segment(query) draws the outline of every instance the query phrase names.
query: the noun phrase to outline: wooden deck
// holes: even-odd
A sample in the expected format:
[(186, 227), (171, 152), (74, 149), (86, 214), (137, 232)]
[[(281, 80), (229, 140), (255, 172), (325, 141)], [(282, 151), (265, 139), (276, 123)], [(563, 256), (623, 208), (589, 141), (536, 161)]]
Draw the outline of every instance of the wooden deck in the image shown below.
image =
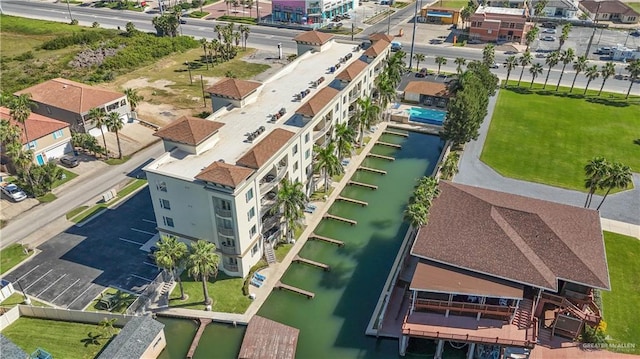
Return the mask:
[(396, 144), (385, 142), (379, 141), (375, 143), (381, 145), (382, 145), (390, 147), (398, 148), (398, 149), (402, 148), (402, 146), (398, 144)]
[(368, 204), (368, 202), (363, 201), (346, 197), (340, 196), (339, 196), (335, 199), (338, 200), (348, 202), (361, 205), (363, 206), (367, 206)]
[(387, 173), (386, 171), (374, 168), (362, 166), (361, 166), (357, 169), (360, 170), (367, 171), (380, 174), (386, 175)]
[(315, 261), (309, 259), (303, 258), (297, 255), (296, 255), (292, 261), (293, 262), (301, 263), (306, 264), (320, 268), (326, 271), (330, 271), (330, 266), (326, 264)]
[(312, 233), (309, 237), (309, 239), (314, 239), (323, 241), (329, 243), (337, 245), (341, 247), (342, 246), (344, 246), (344, 242), (339, 240), (333, 239), (328, 237), (320, 236), (314, 233)]
[(295, 328), (255, 315), (250, 321), (246, 330), (238, 358), (241, 359), (295, 359), (296, 352), (299, 333), (299, 329)]
[(191, 345), (186, 357), (189, 359), (193, 358), (193, 356), (196, 350), (202, 335), (207, 325), (211, 323), (213, 319), (205, 318), (199, 318), (200, 324), (195, 336), (194, 337)]
[(388, 129), (383, 132), (385, 134), (398, 135), (396, 136), (408, 137), (409, 135), (409, 134), (405, 132), (401, 132), (393, 131)]
[(347, 223), (351, 225), (356, 225), (357, 223), (357, 221), (342, 217), (334, 215), (328, 213), (324, 215), (324, 218), (337, 220), (340, 221)]
[(382, 155), (377, 154), (373, 153), (369, 153), (365, 156), (370, 157), (382, 159), (388, 160), (390, 161), (394, 161), (395, 159), (394, 157)]
[(315, 293), (308, 291), (295, 287), (282, 283), (279, 281), (275, 284), (274, 288), (277, 289), (284, 289), (305, 296), (309, 299), (311, 299), (315, 297)]
[(354, 185), (363, 187), (368, 188), (373, 190), (377, 190), (378, 188), (378, 186), (360, 182), (352, 181), (347, 182), (348, 185)]

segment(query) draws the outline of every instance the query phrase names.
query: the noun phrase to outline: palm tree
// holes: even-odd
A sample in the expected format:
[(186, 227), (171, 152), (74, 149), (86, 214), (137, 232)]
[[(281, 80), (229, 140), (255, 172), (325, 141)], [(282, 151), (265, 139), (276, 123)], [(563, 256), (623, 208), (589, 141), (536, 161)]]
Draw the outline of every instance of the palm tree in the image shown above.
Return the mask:
[(536, 25), (534, 27), (530, 29), (525, 38), (526, 47), (526, 51), (528, 51), (530, 47), (531, 44), (536, 40), (539, 33), (539, 29)]
[(388, 114), (387, 110), (388, 104), (395, 100), (397, 95), (396, 90), (396, 85), (393, 84), (385, 73), (383, 73), (375, 80), (376, 88), (378, 95), (378, 102), (382, 111), (383, 110)]
[(183, 267), (186, 262), (189, 252), (186, 244), (177, 240), (177, 238), (172, 236), (161, 235), (160, 241), (157, 243), (158, 249), (154, 254), (156, 264), (161, 268), (169, 272), (174, 280), (177, 280), (180, 288), (180, 294), (181, 301), (185, 299), (183, 284), (180, 277), (177, 272), (181, 268)]
[[(209, 68), (209, 64), (208, 51), (208, 42), (206, 38), (201, 38), (200, 40), (201, 46), (202, 44), (204, 54), (204, 58), (206, 65), (206, 70), (210, 69)], [(125, 93), (126, 95), (126, 91), (125, 89)]]
[(418, 71), (420, 62), (425, 61), (426, 57), (424, 54), (416, 53), (415, 55), (414, 53), (414, 58), (416, 61), (416, 71), (417, 69)]
[(598, 96), (600, 96), (605, 84), (609, 77), (614, 75), (615, 73), (615, 66), (613, 62), (608, 62), (602, 66), (600, 74), (601, 74), (602, 78), (602, 83), (599, 91)]
[(438, 186), (438, 181), (435, 177), (425, 176), (418, 180), (418, 183), (413, 196), (414, 201), (418, 201), (426, 204), (430, 206), (432, 201), (437, 197), (440, 193)]
[(454, 175), (458, 173), (458, 163), (460, 156), (459, 152), (453, 151), (447, 156), (446, 160), (442, 164), (441, 169), (440, 167), (441, 178), (446, 180), (451, 179)]
[(468, 21), (473, 14), (473, 12), (471, 8), (468, 7), (470, 6), (467, 6), (463, 8), (464, 9), (460, 12), (460, 16), (462, 20), (463, 28), (465, 28)]
[(380, 111), (380, 107), (374, 103), (370, 97), (356, 99), (356, 103), (359, 109), (358, 114), (356, 120), (359, 126), (359, 143), (361, 147), (363, 145), (364, 137), (364, 130), (374, 124), (376, 119), (379, 118)]
[(27, 145), (27, 149), (31, 148), (30, 147), (30, 142), (26, 126), (26, 122), (31, 114), (31, 108), (35, 105), (31, 100), (31, 94), (26, 93), (20, 95), (13, 98), (9, 104), (10, 113), (10, 117), (15, 121), (21, 124), (24, 130), (25, 137)]
[(586, 177), (585, 182), (585, 188), (589, 189), (589, 191), (585, 203), (584, 207), (589, 209), (593, 195), (597, 189), (597, 188), (602, 186), (603, 180), (609, 175), (610, 167), (609, 163), (605, 158), (601, 157), (595, 157), (587, 163), (584, 168)]
[(626, 69), (630, 74), (630, 79), (629, 77), (630, 84), (625, 98), (628, 99), (632, 87), (634, 82), (636, 82), (638, 78), (640, 75), (640, 59), (637, 59), (632, 61), (627, 65)]
[(561, 53), (560, 58), (563, 64), (562, 71), (561, 70), (560, 75), (555, 91), (557, 92), (559, 88), (565, 69), (568, 64), (572, 62), (575, 56), (573, 49), (569, 48)]
[(525, 67), (531, 64), (532, 60), (532, 56), (530, 52), (527, 50), (522, 55), (519, 60), (519, 62), (522, 67), (520, 76), (518, 82), (518, 86), (519, 88), (520, 84), (523, 74)]
[(353, 143), (355, 140), (355, 133), (353, 129), (346, 123), (337, 124), (335, 130), (335, 141), (338, 152), (339, 159), (342, 160), (344, 159), (346, 154), (351, 154), (353, 147)]
[(558, 50), (560, 50), (568, 38), (569, 36), (570, 31), (572, 27), (571, 23), (565, 23), (562, 28), (561, 35), (559, 38), (559, 46)]
[[(248, 37), (251, 31), (250, 27), (245, 25), (241, 25), (239, 28), (240, 31), (242, 35), (244, 44), (244, 48), (246, 51)], [(251, 0), (247, 0), (249, 1), (254, 2)]]
[(591, 82), (600, 76), (600, 74), (597, 65), (593, 65), (585, 69), (585, 75), (588, 79), (583, 95), (586, 95), (590, 82)]
[(544, 69), (543, 70), (543, 65), (539, 63), (535, 63), (530, 67), (529, 71), (532, 76), (532, 80), (530, 86), (531, 89), (532, 87), (534, 82), (537, 77), (543, 73)]
[(415, 202), (408, 205), (404, 212), (404, 219), (410, 224), (413, 229), (417, 230), (421, 227), (427, 223), (428, 217), (429, 212), (427, 208), (424, 204)]
[(463, 67), (466, 63), (466, 59), (462, 57), (459, 57), (455, 59), (454, 62), (457, 66), (457, 72), (459, 75), (462, 74), (462, 65)]
[(618, 162), (616, 162), (611, 165), (609, 175), (605, 178), (603, 180), (601, 184), (601, 188), (607, 188), (607, 190), (601, 201), (595, 210), (599, 210), (608, 195), (612, 189), (617, 188), (622, 189), (626, 189), (632, 182), (632, 175), (630, 167)]
[(107, 160), (109, 157), (109, 152), (107, 147), (106, 140), (103, 127), (106, 126), (107, 121), (107, 117), (105, 112), (103, 108), (93, 108), (88, 111), (87, 119), (97, 127), (100, 129), (102, 136), (104, 145), (104, 149)]
[(435, 61), (438, 66), (438, 74), (440, 74), (440, 70), (442, 65), (446, 65), (447, 61), (447, 59), (441, 56), (437, 56), (435, 59)]
[(551, 71), (553, 67), (554, 67), (558, 64), (559, 60), (559, 51), (555, 51), (550, 54), (549, 54), (545, 60), (546, 65), (548, 65), (548, 70), (544, 84), (543, 89), (546, 89), (546, 87), (549, 77)]
[(298, 181), (292, 182), (286, 178), (279, 184), (279, 189), (276, 198), (276, 205), (271, 209), (272, 213), (280, 213), (285, 220), (285, 229), (287, 241), (290, 242), (293, 238), (293, 233), (300, 226), (300, 222), (304, 217), (304, 209), (308, 200), (307, 196), (304, 192), (302, 183)]
[(331, 141), (326, 147), (315, 145), (313, 149), (315, 153), (314, 170), (323, 173), (325, 182), (324, 189), (325, 193), (328, 193), (329, 183), (329, 178), (343, 173), (344, 169), (339, 158), (335, 155), (336, 149), (335, 142)]
[(401, 80), (402, 72), (405, 66), (404, 58), (407, 54), (402, 51), (398, 51), (387, 60), (384, 71), (391, 83), (394, 88), (399, 84)]
[(230, 5), (234, 4), (235, 0), (224, 0), (225, 3), (227, 8), (227, 16), (231, 15), (230, 14)]
[(201, 280), (202, 282), (204, 297), (204, 304), (209, 307), (212, 303), (212, 300), (209, 296), (207, 284), (209, 277), (217, 277), (219, 262), (220, 261), (219, 256), (215, 253), (216, 247), (213, 243), (203, 240), (198, 240), (197, 242), (191, 245), (190, 252), (188, 256), (188, 274), (195, 280)]
[[(144, 97), (138, 94), (138, 91), (135, 89), (128, 88), (123, 91), (124, 92), (131, 107), (132, 112), (133, 110), (134, 112), (136, 108), (140, 101), (144, 100)], [(206, 44), (206, 39), (205, 42)]]
[(578, 57), (577, 58), (573, 65), (573, 68), (576, 72), (570, 89), (570, 93), (572, 93), (578, 74), (585, 70), (587, 68), (588, 64), (588, 60), (586, 56), (582, 55)]
[(487, 66), (492, 66), (495, 62), (495, 45), (493, 44), (489, 44), (484, 47), (482, 52), (483, 54), (483, 63)]
[(508, 85), (509, 78), (512, 70), (516, 68), (518, 64), (518, 59), (514, 56), (510, 56), (506, 59), (506, 63), (505, 66), (507, 71), (507, 75), (505, 83), (505, 87), (509, 86)]
[(108, 114), (105, 124), (109, 132), (114, 132), (116, 136), (118, 149), (119, 153), (118, 158), (121, 159), (122, 157), (122, 152), (120, 140), (119, 136), (119, 132), (124, 126), (124, 124), (117, 112), (112, 112)]

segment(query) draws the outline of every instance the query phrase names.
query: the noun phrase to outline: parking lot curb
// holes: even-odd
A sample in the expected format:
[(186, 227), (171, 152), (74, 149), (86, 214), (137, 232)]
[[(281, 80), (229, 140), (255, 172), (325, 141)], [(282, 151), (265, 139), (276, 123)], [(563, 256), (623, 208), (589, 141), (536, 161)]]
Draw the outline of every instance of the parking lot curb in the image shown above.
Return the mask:
[(110, 209), (116, 209), (122, 204), (148, 186), (148, 183), (146, 183), (127, 195), (123, 197), (118, 199), (117, 201), (96, 213), (95, 214), (79, 223), (74, 225), (79, 228), (82, 227), (105, 212)]

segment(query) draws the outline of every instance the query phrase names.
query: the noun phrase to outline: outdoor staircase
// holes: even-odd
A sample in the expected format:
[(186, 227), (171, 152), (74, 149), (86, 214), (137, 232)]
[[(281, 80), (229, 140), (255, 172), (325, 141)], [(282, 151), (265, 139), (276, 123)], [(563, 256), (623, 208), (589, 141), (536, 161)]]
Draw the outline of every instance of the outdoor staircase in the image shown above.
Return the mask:
[(160, 289), (160, 299), (159, 303), (161, 307), (168, 307), (169, 303), (169, 298), (171, 289), (174, 284), (174, 280), (173, 279), (165, 283), (164, 281), (164, 283)]
[(269, 265), (271, 264), (276, 263), (276, 258), (275, 253), (271, 244), (267, 243), (265, 243), (264, 248), (264, 255), (266, 260)]
[(525, 329), (531, 327), (531, 321), (533, 309), (533, 301), (527, 298), (523, 298), (520, 302), (518, 307), (513, 316), (512, 324), (517, 326), (520, 329)]

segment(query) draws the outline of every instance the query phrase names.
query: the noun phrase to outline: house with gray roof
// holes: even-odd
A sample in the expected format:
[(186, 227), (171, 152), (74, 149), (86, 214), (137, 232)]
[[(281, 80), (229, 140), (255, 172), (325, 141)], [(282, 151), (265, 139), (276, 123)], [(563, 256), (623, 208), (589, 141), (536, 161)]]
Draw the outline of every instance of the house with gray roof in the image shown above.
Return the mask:
[(130, 358), (157, 358), (166, 346), (166, 341), (164, 333), (164, 324), (160, 323), (149, 316), (139, 316), (131, 319), (122, 329), (118, 334), (100, 354), (97, 359)]

